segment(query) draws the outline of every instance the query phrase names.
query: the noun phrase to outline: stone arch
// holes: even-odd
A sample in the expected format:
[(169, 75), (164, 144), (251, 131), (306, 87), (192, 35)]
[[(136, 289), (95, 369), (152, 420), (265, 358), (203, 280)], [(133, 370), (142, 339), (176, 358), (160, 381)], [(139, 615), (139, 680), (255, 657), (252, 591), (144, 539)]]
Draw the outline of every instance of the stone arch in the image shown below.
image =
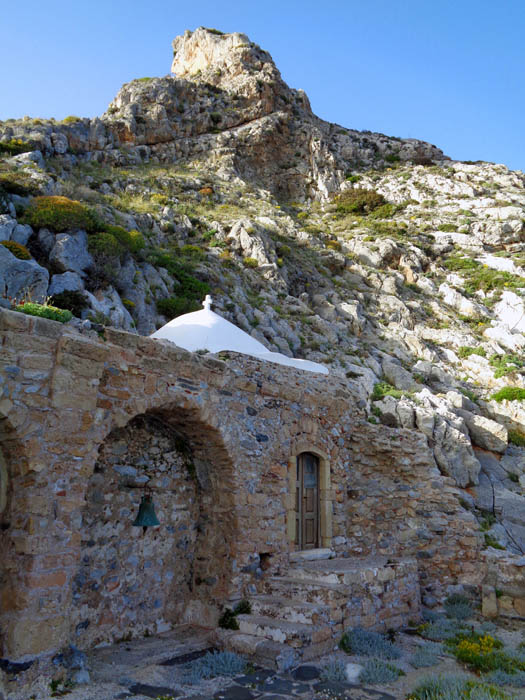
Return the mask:
[[(221, 433), (199, 408), (185, 400), (154, 407), (133, 417), (123, 427), (113, 427), (99, 446), (98, 457), (86, 491), (86, 503), (83, 512), (80, 564), (73, 582), (73, 637), (83, 646), (105, 641), (161, 632), (178, 623), (192, 621), (211, 626), (216, 625), (219, 608), (232, 594), (232, 563), (235, 558), (237, 523), (235, 507), (235, 472)], [(151, 488), (161, 526), (142, 535), (141, 529), (132, 527), (145, 480)], [(116, 422), (123, 423), (121, 414)]]
[(316, 444), (305, 441), (299, 441), (294, 444), (293, 452), (288, 461), (288, 480), (287, 519), (287, 534), (290, 545), (296, 542), (296, 521), (295, 488), (297, 469), (297, 460), (300, 455), (306, 452), (314, 454), (319, 459), (319, 472), (320, 490), (319, 494), (320, 522), (320, 546), (329, 548), (332, 544), (332, 528), (333, 494), (331, 483), (331, 473), (330, 458), (328, 454)]

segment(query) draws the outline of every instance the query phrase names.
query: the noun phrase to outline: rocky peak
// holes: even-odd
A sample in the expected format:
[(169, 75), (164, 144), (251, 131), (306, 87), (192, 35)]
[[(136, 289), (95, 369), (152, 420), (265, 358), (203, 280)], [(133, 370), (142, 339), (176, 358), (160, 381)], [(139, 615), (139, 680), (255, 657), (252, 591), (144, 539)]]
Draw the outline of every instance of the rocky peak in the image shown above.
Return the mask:
[(176, 77), (195, 82), (211, 84), (231, 92), (249, 96), (261, 92), (265, 84), (274, 86), (285, 92), (290, 92), (268, 52), (264, 51), (244, 34), (238, 32), (226, 34), (221, 33), (216, 30), (201, 27), (193, 32), (188, 30), (181, 36), (176, 37), (173, 41), (173, 49), (174, 55), (171, 70)]

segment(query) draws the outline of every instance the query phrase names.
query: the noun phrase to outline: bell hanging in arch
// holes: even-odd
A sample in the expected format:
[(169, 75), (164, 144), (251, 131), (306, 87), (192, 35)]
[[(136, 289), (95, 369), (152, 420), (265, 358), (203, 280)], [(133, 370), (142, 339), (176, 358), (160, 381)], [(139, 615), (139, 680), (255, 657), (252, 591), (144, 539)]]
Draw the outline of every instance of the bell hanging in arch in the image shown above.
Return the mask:
[(151, 494), (147, 493), (142, 496), (137, 516), (132, 526), (143, 527), (143, 533), (146, 532), (147, 527), (158, 526), (160, 523), (156, 515), (153, 499)]

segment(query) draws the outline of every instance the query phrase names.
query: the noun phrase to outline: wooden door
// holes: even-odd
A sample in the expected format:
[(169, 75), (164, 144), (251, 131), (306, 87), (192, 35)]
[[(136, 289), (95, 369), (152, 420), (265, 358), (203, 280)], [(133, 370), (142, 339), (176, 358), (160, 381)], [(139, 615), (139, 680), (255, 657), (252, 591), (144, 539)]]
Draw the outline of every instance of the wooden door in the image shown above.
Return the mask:
[(319, 540), (319, 459), (311, 453), (303, 453), (297, 457), (296, 500), (296, 544), (300, 550), (317, 548)]

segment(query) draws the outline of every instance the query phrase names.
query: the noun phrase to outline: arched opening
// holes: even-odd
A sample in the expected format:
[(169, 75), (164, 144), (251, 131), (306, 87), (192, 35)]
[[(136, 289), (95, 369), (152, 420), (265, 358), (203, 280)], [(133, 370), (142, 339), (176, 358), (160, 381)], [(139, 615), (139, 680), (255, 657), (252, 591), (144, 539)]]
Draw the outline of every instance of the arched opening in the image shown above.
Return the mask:
[[(83, 646), (160, 633), (178, 624), (191, 621), (206, 626), (215, 626), (219, 607), (230, 594), (232, 547), (235, 542), (236, 522), (234, 503), (233, 469), (219, 432), (201, 421), (197, 412), (170, 408), (148, 412), (135, 417), (124, 427), (113, 430), (100, 446), (98, 458), (87, 488), (81, 528), (82, 539), (79, 569), (73, 583), (73, 637)], [(133, 524), (145, 485), (151, 492), (160, 526), (144, 532)]]
[(289, 459), (288, 474), (287, 532), (289, 541), (295, 550), (300, 550), (331, 547), (332, 539), (332, 497), (330, 467), (330, 461), (327, 455), (317, 447), (304, 444), (297, 446), (296, 454)]

